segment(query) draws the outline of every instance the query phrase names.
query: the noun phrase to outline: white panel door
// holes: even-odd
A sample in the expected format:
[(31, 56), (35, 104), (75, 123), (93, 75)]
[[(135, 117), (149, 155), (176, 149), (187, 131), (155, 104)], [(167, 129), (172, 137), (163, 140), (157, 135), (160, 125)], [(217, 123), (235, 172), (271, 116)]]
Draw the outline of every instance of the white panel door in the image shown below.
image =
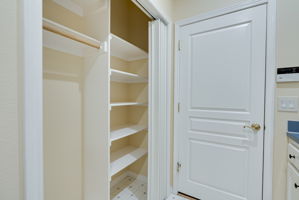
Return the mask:
[[(179, 54), (179, 90), (178, 99), (180, 103), (180, 111), (177, 118), (178, 126), (179, 155), (178, 159), (181, 164), (178, 181), (178, 187), (179, 191), (203, 200), (262, 200), (262, 192), (263, 144), (265, 78), (265, 53), (266, 31), (266, 5), (248, 9), (182, 26), (179, 31), (179, 38), (181, 42), (181, 50)], [(255, 124), (262, 128), (258, 128)]]

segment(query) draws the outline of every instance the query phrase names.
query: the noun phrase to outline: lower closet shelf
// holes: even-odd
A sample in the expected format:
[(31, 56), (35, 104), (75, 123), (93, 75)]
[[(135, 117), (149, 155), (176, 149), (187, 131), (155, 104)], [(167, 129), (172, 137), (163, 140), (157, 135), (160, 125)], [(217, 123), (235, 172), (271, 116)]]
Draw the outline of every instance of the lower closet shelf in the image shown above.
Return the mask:
[(111, 154), (110, 172), (111, 174), (110, 175), (112, 176), (124, 169), (135, 162), (143, 156), (147, 154), (147, 150), (143, 148), (139, 148), (132, 146), (128, 146), (126, 147), (121, 149)]
[(117, 140), (131, 135), (139, 132), (146, 129), (146, 126), (144, 125), (123, 125), (125, 126), (120, 126), (112, 129), (110, 137), (111, 141), (111, 142)]

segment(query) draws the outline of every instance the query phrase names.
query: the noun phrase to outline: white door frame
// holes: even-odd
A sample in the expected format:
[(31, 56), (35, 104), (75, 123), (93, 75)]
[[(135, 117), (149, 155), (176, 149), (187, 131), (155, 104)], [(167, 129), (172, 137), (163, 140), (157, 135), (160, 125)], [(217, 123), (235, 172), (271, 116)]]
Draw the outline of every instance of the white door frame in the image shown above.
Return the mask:
[(43, 111), (42, 106), (43, 104), (42, 95), (43, 76), (42, 69), (42, 0), (23, 0), (19, 5), (19, 40), (21, 44), (20, 47), (20, 61), (22, 68), (22, 80), (24, 84), (22, 89), (23, 95), (22, 104), (23, 112), (23, 136), (21, 137), (23, 140), (23, 167), (24, 181), (22, 185), (23, 187), (24, 200), (44, 200), (43, 175)]
[[(44, 200), (43, 181), (43, 127), (42, 88), (43, 83), (42, 64), (42, 0), (24, 0), (19, 4), (20, 18), (19, 16), (20, 26), (20, 40), (21, 44), (20, 57), (20, 64), (21, 62), (23, 67), (22, 76), (24, 85), (23, 90), (24, 95), (23, 102), (23, 128), (23, 141), (24, 147), (23, 151), (24, 169), (24, 200)], [(165, 145), (161, 146), (160, 150), (164, 148), (166, 154), (171, 155), (169, 150), (170, 144), (170, 130), (171, 90), (170, 86), (171, 82), (171, 58), (172, 53), (171, 49), (172, 39), (172, 25), (169, 16), (154, 4), (152, 0), (134, 0), (139, 3), (154, 17), (161, 20), (167, 27), (167, 33), (168, 37), (167, 44), (167, 59), (166, 68), (160, 76), (167, 78), (164, 90), (166, 93), (165, 97), (158, 100), (166, 102), (167, 106), (164, 111), (165, 123), (161, 124), (166, 131), (167, 137), (167, 141), (163, 141)], [(167, 182), (167, 189), (166, 193), (170, 194), (171, 190), (170, 183), (170, 173), (168, 173)], [(170, 156), (169, 155), (168, 159), (166, 168), (170, 169)], [(154, 161), (159, 159), (153, 158)]]
[[(276, 0), (252, 0), (233, 5), (225, 8), (213, 11), (177, 22), (175, 26), (175, 39), (176, 49), (178, 49), (178, 36), (180, 28), (183, 26), (201, 21), (238, 11), (261, 5), (266, 4), (267, 6), (267, 20), (266, 63), (265, 110), (265, 127), (266, 127), (264, 135), (264, 155), (263, 178), (263, 200), (272, 200), (272, 183), (273, 161), (273, 150), (274, 128), (275, 92), (276, 84), (275, 80), (276, 68)], [(173, 188), (173, 193), (178, 193), (178, 174), (176, 168), (178, 160), (178, 152), (179, 154), (178, 145), (178, 116), (179, 90), (179, 60), (177, 50), (175, 50), (175, 80), (174, 109), (174, 160), (173, 179), (174, 183)]]

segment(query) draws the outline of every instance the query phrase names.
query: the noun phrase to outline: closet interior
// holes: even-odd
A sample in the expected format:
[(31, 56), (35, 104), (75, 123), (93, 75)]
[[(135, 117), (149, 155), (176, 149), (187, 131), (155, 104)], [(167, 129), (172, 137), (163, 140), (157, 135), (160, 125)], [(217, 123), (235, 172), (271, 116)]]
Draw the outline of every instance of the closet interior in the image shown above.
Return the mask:
[(111, 76), (110, 94), (111, 108), (110, 116), (111, 134), (111, 146), (110, 150), (111, 170), (111, 199), (147, 199), (147, 182), (148, 160), (147, 154), (148, 150), (148, 53), (148, 24), (150, 20), (132, 1), (128, 0), (119, 1), (117, 0), (111, 0), (111, 38), (110, 42), (111, 52), (110, 58)]
[(148, 116), (150, 111), (149, 102), (149, 55), (148, 51), (149, 37), (149, 23), (152, 19), (141, 10), (132, 0), (43, 0), (43, 94), (44, 104), (43, 108), (44, 118), (44, 184), (45, 200), (121, 199), (127, 200), (132, 199), (142, 200), (147, 199), (148, 146), (149, 126)]

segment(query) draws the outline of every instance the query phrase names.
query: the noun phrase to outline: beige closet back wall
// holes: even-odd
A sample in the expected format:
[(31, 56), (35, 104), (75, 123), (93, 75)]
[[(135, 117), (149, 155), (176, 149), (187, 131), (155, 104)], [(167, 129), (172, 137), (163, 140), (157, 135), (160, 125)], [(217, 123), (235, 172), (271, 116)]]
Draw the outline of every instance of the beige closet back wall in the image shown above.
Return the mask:
[(45, 48), (43, 50), (43, 61), (44, 73), (43, 88), (44, 92), (43, 96), (44, 102), (44, 173), (45, 186), (44, 188), (45, 196), (45, 200), (63, 200), (67, 199), (78, 200), (82, 200), (82, 184), (83, 180), (82, 155), (83, 151), (82, 140), (82, 92), (82, 81), (81, 72), (83, 64), (83, 59), (79, 57)]
[(69, 10), (59, 5), (52, 0), (43, 0), (43, 17), (49, 19), (58, 23), (66, 26), (79, 32), (85, 32), (84, 22), (84, 18), (80, 17), (80, 16), (75, 14)]

